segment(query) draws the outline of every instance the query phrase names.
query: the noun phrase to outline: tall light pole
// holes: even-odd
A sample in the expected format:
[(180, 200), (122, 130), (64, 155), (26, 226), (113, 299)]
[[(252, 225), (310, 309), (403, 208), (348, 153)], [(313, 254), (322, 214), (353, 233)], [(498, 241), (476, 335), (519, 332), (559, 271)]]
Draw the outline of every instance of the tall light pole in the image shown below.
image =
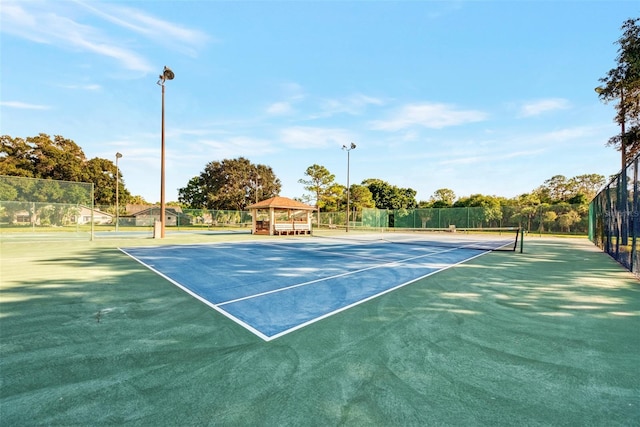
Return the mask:
[(159, 77), (157, 84), (162, 87), (162, 108), (161, 131), (161, 187), (160, 208), (161, 238), (165, 238), (165, 106), (165, 80), (173, 80), (175, 76), (172, 70), (166, 66), (164, 66), (163, 72)]
[(115, 231), (118, 232), (119, 230), (119, 177), (119, 173), (118, 160), (122, 157), (121, 153), (117, 152), (115, 156), (116, 160), (116, 220)]
[(347, 166), (347, 198), (346, 221), (346, 232), (350, 231), (349, 230), (349, 226), (350, 204), (350, 195), (349, 178), (350, 170), (349, 172), (350, 166), (350, 151), (356, 148), (356, 145), (352, 142), (349, 147), (343, 145), (342, 149), (347, 151), (347, 159), (348, 157)]

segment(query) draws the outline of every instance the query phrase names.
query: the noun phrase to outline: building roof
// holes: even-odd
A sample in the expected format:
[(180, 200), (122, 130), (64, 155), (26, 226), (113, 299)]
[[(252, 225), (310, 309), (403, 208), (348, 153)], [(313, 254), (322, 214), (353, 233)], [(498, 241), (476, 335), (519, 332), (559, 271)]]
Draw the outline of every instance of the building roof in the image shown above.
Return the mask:
[(284, 197), (277, 196), (259, 202), (249, 206), (247, 206), (247, 209), (266, 209), (270, 208), (281, 209), (287, 209), (310, 210), (315, 210), (316, 208), (298, 201)]
[[(153, 206), (148, 208), (141, 211), (138, 211), (130, 215), (135, 217), (141, 215), (160, 215), (160, 206)], [(171, 213), (175, 215), (183, 215), (183, 214), (180, 208), (173, 206), (169, 207), (165, 207), (165, 213)]]

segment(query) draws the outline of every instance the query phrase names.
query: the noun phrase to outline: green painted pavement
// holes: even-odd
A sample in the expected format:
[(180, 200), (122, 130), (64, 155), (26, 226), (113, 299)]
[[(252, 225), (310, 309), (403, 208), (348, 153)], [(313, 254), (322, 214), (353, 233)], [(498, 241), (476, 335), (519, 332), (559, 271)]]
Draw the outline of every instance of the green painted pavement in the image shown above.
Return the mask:
[[(393, 425), (592, 425), (613, 426), (640, 425), (640, 282), (585, 239), (528, 238), (523, 253), (492, 253), (422, 280), (270, 342), (263, 341), (118, 251), (116, 246), (132, 246), (131, 240), (25, 243), (0, 240), (0, 423), (9, 426), (54, 425), (264, 425), (268, 426)], [(133, 245), (175, 244), (251, 238), (247, 236), (178, 236), (161, 241), (139, 238)]]

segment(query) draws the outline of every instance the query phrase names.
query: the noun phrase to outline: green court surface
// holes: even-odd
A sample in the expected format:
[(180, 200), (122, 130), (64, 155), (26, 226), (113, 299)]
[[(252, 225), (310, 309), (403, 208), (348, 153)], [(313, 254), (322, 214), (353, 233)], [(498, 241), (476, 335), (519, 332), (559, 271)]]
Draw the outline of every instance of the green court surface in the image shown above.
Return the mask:
[(161, 241), (151, 239), (54, 242), (1, 241), (0, 348), (0, 423), (4, 426), (56, 425), (61, 426), (131, 425), (148, 426), (237, 425), (244, 426), (383, 426), (488, 425), (640, 426), (640, 281), (583, 238), (527, 238), (524, 253), (493, 252), (364, 303), (267, 343), (119, 251), (118, 246), (193, 243), (252, 238), (248, 236), (188, 236), (171, 237)]

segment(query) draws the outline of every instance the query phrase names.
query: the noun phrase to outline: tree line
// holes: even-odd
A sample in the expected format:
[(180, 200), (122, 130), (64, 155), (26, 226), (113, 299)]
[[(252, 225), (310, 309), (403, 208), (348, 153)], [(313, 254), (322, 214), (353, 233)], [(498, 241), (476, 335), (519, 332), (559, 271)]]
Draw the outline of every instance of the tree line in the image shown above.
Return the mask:
[[(451, 212), (464, 212), (463, 216), (468, 217), (466, 208), (474, 211), (474, 226), (507, 224), (512, 222), (529, 230), (555, 229), (567, 232), (578, 230), (585, 232), (589, 203), (605, 183), (605, 177), (598, 174), (586, 174), (568, 178), (562, 175), (555, 175), (530, 192), (511, 199), (492, 195), (474, 194), (470, 196), (457, 198), (453, 190), (445, 188), (436, 190), (428, 200), (417, 201), (415, 189), (399, 187), (377, 178), (364, 179), (361, 183), (350, 185), (349, 192), (324, 165), (313, 164), (307, 168), (299, 181), (304, 187), (305, 193), (296, 200), (318, 207), (318, 223), (324, 223), (320, 219), (320, 213), (335, 214), (333, 223), (346, 223), (347, 196), (350, 204), (350, 221), (360, 219), (367, 207), (392, 212), (395, 224), (406, 222), (405, 226), (414, 226), (428, 222), (434, 209), (445, 209)], [(201, 174), (191, 179), (187, 186), (179, 190), (181, 204), (184, 208), (221, 210), (228, 209), (244, 210), (246, 206), (279, 194), (280, 182), (270, 168), (264, 165), (254, 165), (244, 157), (209, 163)]]
[(116, 182), (118, 182), (119, 199), (124, 203), (146, 203), (141, 196), (133, 196), (126, 187), (122, 174), (113, 162), (107, 159), (96, 157), (88, 160), (82, 149), (73, 141), (58, 135), (51, 137), (43, 132), (36, 136), (23, 138), (6, 135), (0, 136), (0, 175), (57, 180), (64, 181), (94, 183), (94, 203), (98, 205), (115, 204)]
[[(0, 175), (15, 176), (94, 183), (94, 204), (107, 205), (115, 203), (115, 186), (118, 181), (120, 200), (124, 203), (145, 203), (141, 196), (132, 196), (126, 186), (122, 174), (111, 160), (100, 158), (87, 159), (82, 150), (74, 141), (60, 136), (51, 137), (42, 133), (35, 137), (15, 138), (5, 135), (0, 137)], [(537, 188), (514, 199), (507, 199), (499, 196), (478, 194), (457, 198), (453, 190), (446, 188), (436, 190), (428, 200), (416, 201), (417, 192), (411, 188), (402, 188), (378, 178), (369, 178), (350, 186), (348, 195), (350, 204), (355, 212), (364, 208), (394, 209), (433, 208), (520, 204), (528, 205), (565, 203), (574, 204), (587, 204), (605, 183), (605, 178), (597, 174), (586, 174), (570, 178), (560, 175), (553, 176)], [(281, 190), (281, 182), (270, 166), (255, 164), (243, 157), (209, 162), (199, 175), (190, 179), (186, 186), (179, 189), (178, 204), (185, 208), (229, 210), (244, 210), (248, 205), (279, 195)], [(304, 171), (304, 177), (299, 180), (307, 192), (296, 199), (318, 207), (323, 212), (337, 212), (346, 209), (347, 197), (346, 187), (336, 181), (335, 175), (322, 165), (313, 164)]]

